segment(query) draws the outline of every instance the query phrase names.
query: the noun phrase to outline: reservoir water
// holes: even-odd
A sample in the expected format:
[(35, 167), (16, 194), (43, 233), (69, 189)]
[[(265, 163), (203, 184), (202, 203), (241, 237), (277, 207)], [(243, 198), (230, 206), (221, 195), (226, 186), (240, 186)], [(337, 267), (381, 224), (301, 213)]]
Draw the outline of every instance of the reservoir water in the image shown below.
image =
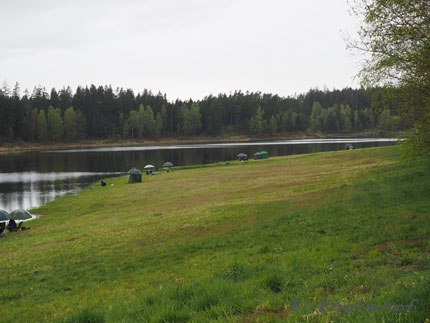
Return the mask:
[(357, 148), (375, 147), (394, 144), (397, 139), (383, 138), (355, 138), (337, 139), (311, 139), (262, 142), (199, 144), (175, 145), (167, 146), (111, 147), (13, 153), (0, 155), (0, 208), (9, 211), (20, 208), (29, 209), (38, 207), (62, 195), (74, 193), (96, 181), (108, 177), (121, 176), (131, 168), (136, 167), (141, 169), (147, 164), (151, 164), (158, 168), (167, 160), (177, 166), (218, 162), (222, 161), (235, 160), (238, 153), (242, 152), (247, 154), (251, 158), (256, 151), (267, 151), (272, 156), (292, 155), (345, 149), (346, 143), (351, 143)]

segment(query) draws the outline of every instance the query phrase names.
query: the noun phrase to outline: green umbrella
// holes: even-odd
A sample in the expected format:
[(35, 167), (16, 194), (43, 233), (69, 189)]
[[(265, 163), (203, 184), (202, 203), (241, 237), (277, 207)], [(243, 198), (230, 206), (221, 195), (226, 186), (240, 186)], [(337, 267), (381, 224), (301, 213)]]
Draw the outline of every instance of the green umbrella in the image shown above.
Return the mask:
[(7, 221), (11, 219), (10, 215), (7, 211), (1, 210), (0, 211), (0, 222), (2, 222)]
[(33, 219), (33, 217), (28, 211), (24, 210), (13, 210), (10, 215), (13, 220), (26, 220)]
[(173, 167), (173, 164), (170, 162), (166, 162), (162, 165), (165, 169), (167, 167)]

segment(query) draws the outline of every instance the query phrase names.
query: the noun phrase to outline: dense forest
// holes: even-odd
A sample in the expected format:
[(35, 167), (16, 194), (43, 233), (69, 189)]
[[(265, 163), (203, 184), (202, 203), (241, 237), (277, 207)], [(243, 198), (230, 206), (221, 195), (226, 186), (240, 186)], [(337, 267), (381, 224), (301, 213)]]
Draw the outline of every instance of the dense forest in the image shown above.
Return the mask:
[(83, 139), (133, 139), (187, 136), (214, 136), (240, 134), (251, 135), (271, 135), (296, 132), (317, 133), (344, 133), (371, 130), (382, 134), (405, 126), (397, 115), (395, 103), (378, 102), (378, 94), (382, 89), (367, 90), (346, 88), (341, 90), (324, 90), (312, 89), (306, 93), (292, 97), (286, 97), (258, 92), (244, 92), (238, 91), (228, 94), (211, 95), (197, 101), (190, 100), (169, 102), (162, 93), (155, 94), (147, 90), (136, 94), (130, 89), (119, 88), (114, 90), (109, 86), (100, 86), (78, 87), (74, 93), (69, 87), (61, 90), (52, 89), (49, 94), (45, 88), (35, 87), (31, 95), (27, 90), (21, 94), (18, 82), (11, 90), (5, 83), (0, 91), (0, 142), (29, 141), (45, 142), (50, 141), (71, 141)]

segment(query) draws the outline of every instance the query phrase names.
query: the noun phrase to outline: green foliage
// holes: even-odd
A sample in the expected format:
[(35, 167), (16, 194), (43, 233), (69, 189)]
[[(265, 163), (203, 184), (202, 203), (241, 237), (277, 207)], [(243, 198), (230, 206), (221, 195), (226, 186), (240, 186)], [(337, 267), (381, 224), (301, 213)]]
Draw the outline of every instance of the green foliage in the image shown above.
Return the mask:
[(190, 108), (186, 108), (184, 112), (184, 119), (183, 132), (186, 134), (194, 136), (201, 130), (202, 124), (200, 111), (200, 107), (197, 105), (193, 103)]
[[(408, 133), (406, 143), (409, 147), (407, 151), (417, 150), (408, 156), (418, 156), (430, 150), (424, 146), (430, 146), (430, 142), (427, 138), (430, 131), (429, 125), (430, 103), (430, 15), (428, 0), (359, 0), (353, 9), (362, 22), (358, 41), (350, 43), (351, 47), (365, 52), (367, 56), (360, 74), (363, 86), (372, 87), (380, 85), (384, 86), (379, 93), (379, 101), (383, 103), (394, 99), (398, 106), (398, 114), (409, 123), (413, 130)], [(387, 128), (387, 124), (383, 124), (382, 128)], [(384, 116), (385, 123), (388, 116)], [(399, 119), (394, 123), (400, 123)]]
[(58, 141), (62, 139), (64, 133), (63, 120), (61, 115), (61, 111), (60, 109), (56, 109), (52, 106), (51, 105), (48, 109), (47, 124), (49, 139), (53, 141)]
[[(150, 122), (151, 120), (147, 120), (146, 115), (145, 109), (143, 105), (144, 104), (141, 104), (137, 113), (137, 120), (136, 124), (137, 132), (137, 138), (143, 138), (144, 135), (145, 123), (147, 123), (146, 125), (148, 128), (153, 125), (148, 125), (148, 121)], [(136, 114), (135, 116), (133, 112), (133, 118), (136, 118)]]
[(154, 138), (159, 138), (161, 134), (163, 127), (163, 121), (162, 114), (158, 112), (155, 120), (153, 134)]
[(321, 104), (317, 101), (315, 101), (312, 106), (311, 120), (312, 119), (317, 119), (321, 114), (322, 108)]
[[(167, 109), (165, 104), (164, 103), (161, 107), (160, 116), (161, 122), (162, 120), (161, 129), (161, 133), (168, 133), (169, 125), (168, 114)], [(157, 117), (158, 119), (158, 114)]]
[(225, 129), (223, 119), (223, 113), (224, 107), (221, 101), (219, 100), (211, 100), (207, 108), (206, 115), (206, 122), (207, 130), (208, 134), (213, 135), (222, 135)]
[(39, 141), (46, 141), (48, 138), (47, 122), (45, 112), (44, 110), (40, 110), (38, 115), (37, 122), (37, 137)]
[(317, 101), (316, 100), (313, 104), (312, 108), (311, 119), (311, 130), (315, 132), (319, 131), (321, 129), (322, 123), (321, 118), (322, 108), (321, 104)]
[(33, 108), (31, 111), (30, 121), (31, 135), (31, 140), (34, 141), (36, 137), (37, 125), (38, 116), (39, 112), (37, 108)]
[(71, 140), (75, 139), (77, 135), (76, 122), (76, 114), (73, 108), (74, 107), (70, 107), (65, 111), (64, 116), (64, 126), (66, 137), (67, 140)]
[(141, 104), (139, 111), (139, 121), (141, 124), (143, 128), (143, 134), (148, 137), (153, 137), (154, 135), (155, 128), (156, 124), (155, 123), (154, 114), (152, 108), (148, 105), (144, 110), (142, 105)]
[(287, 113), (286, 111), (282, 111), (280, 115), (280, 120), (279, 124), (281, 129), (281, 132), (284, 133), (287, 131), (288, 127), (288, 120)]
[(386, 133), (395, 129), (395, 125), (392, 117), (389, 110), (386, 109), (380, 113), (378, 117), (378, 129), (381, 134), (386, 134)]
[(357, 110), (354, 112), (353, 123), (353, 129), (358, 131), (362, 129), (362, 125), (360, 120), (358, 111)]
[(297, 130), (297, 114), (296, 112), (292, 110), (288, 110), (287, 113), (287, 130), (289, 131), (293, 131)]
[[(136, 110), (132, 110), (129, 112), (128, 123), (131, 134), (131, 138), (133, 139), (137, 134), (139, 127), (141, 127), (143, 126), (141, 122), (139, 122), (140, 120), (140, 116), (139, 112), (135, 111)], [(144, 131), (142, 130), (141, 130), (142, 132)]]
[(310, 125), (310, 120), (307, 115), (301, 112), (300, 112), (297, 117), (297, 126), (298, 130), (303, 131), (307, 129)]
[(273, 135), (277, 132), (278, 128), (277, 120), (276, 120), (275, 116), (272, 115), (269, 121), (269, 128), (271, 135)]
[(266, 128), (266, 122), (263, 116), (264, 115), (264, 111), (262, 110), (260, 106), (257, 109), (255, 115), (250, 118), (249, 122), (249, 126), (250, 132), (254, 134), (261, 135), (264, 131)]
[(123, 123), (122, 130), (122, 138), (128, 138), (130, 133), (129, 123), (126, 119)]
[(430, 147), (428, 144), (430, 141), (430, 131), (427, 130), (430, 129), (430, 118), (426, 118), (428, 122), (424, 123), (421, 122), (415, 125), (405, 136), (405, 142), (402, 146), (404, 152), (404, 156), (407, 160), (411, 160), (419, 158), (425, 158), (426, 156), (430, 156)]
[(331, 107), (327, 109), (327, 113), (325, 114), (324, 125), (327, 130), (331, 132), (336, 132), (339, 130), (339, 126), (338, 121), (336, 114), (336, 111), (334, 107)]
[(85, 139), (87, 136), (87, 117), (83, 114), (81, 110), (77, 110), (76, 113), (76, 130), (77, 138), (80, 139)]

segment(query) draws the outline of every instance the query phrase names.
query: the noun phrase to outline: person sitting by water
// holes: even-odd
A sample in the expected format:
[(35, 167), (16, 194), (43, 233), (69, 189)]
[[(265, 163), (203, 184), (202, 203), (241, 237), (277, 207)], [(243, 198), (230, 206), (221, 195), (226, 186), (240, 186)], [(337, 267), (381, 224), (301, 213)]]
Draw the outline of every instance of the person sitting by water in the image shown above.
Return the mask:
[(27, 228), (23, 227), (22, 226), (23, 222), (21, 222), (17, 225), (15, 221), (16, 220), (10, 219), (7, 225), (7, 230), (15, 232), (20, 230), (24, 230)]
[(2, 222), (0, 224), (0, 237), (2, 237), (5, 231), (5, 224), (6, 223)]

